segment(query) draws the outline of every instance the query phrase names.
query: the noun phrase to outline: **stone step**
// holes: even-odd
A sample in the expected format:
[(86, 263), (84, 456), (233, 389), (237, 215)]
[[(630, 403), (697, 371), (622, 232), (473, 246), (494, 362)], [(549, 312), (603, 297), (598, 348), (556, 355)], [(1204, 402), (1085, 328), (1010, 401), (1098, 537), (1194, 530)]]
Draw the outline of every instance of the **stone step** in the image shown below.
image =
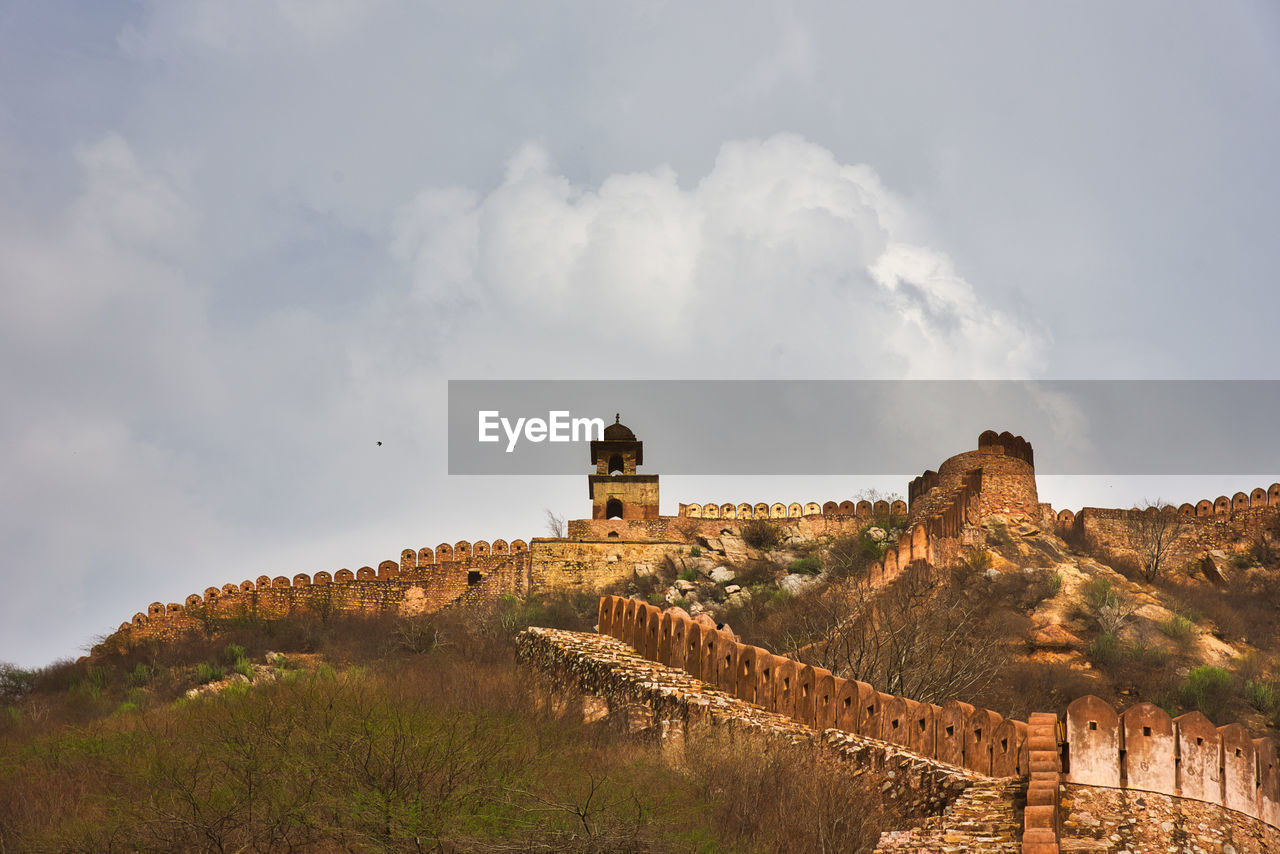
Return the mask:
[(1025, 792), (1021, 781), (978, 782), (963, 793), (942, 816), (929, 816), (914, 830), (890, 832), (882, 835), (875, 850), (879, 854), (883, 852), (913, 851), (928, 854), (948, 854), (952, 852), (992, 852), (996, 854), (1021, 854), (1021, 823), (1020, 809), (1025, 802)]

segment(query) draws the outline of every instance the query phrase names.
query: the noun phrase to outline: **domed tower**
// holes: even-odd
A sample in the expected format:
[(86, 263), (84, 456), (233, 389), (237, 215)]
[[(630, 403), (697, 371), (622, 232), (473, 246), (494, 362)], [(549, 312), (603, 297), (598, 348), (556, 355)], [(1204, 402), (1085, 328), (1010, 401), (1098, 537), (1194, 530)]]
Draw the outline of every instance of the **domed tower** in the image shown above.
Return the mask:
[(937, 472), (927, 471), (909, 484), (908, 493), (910, 522), (933, 514), (946, 504), (954, 493), (966, 485), (977, 488), (977, 519), (971, 519), (975, 524), (988, 515), (997, 514), (1038, 521), (1040, 513), (1035, 477), (1033, 448), (1022, 436), (988, 430), (979, 435), (977, 450), (957, 454), (942, 463)]
[(592, 519), (646, 520), (659, 518), (659, 498), (658, 475), (636, 475), (636, 467), (643, 464), (643, 444), (630, 429), (620, 423), (620, 414), (615, 416), (615, 424), (605, 427), (602, 440), (592, 441), (590, 445), (591, 460), (596, 472), (589, 476), (589, 491), (593, 504)]

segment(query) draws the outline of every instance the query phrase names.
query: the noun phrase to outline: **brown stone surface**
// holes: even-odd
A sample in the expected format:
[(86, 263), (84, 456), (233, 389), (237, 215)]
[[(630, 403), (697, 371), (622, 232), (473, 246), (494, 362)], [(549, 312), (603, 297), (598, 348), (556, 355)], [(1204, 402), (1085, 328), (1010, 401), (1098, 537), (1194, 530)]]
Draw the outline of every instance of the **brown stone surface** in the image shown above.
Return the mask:
[[(989, 839), (1012, 840), (1017, 836), (1018, 781), (989, 781), (995, 788), (979, 788), (964, 805), (946, 811), (966, 791), (989, 782), (971, 772), (922, 757), (902, 747), (855, 734), (832, 730), (822, 732), (796, 722), (792, 717), (767, 710), (737, 698), (685, 673), (641, 658), (632, 648), (611, 637), (532, 627), (517, 638), (518, 657), (558, 691), (582, 692), (605, 700), (611, 717), (627, 721), (629, 727), (650, 730), (666, 741), (693, 738), (707, 725), (751, 732), (797, 745), (822, 748), (848, 765), (851, 774), (875, 773), (883, 791), (940, 841), (949, 834), (983, 844)], [(1018, 848), (977, 848), (966, 849), (922, 848), (927, 851), (962, 850), (1014, 851)], [(956, 830), (948, 830), (950, 818), (935, 821), (926, 817), (945, 814), (955, 821)], [(876, 850), (912, 850), (899, 845)]]
[(1165, 854), (1169, 852), (1234, 852), (1238, 854), (1265, 854), (1280, 851), (1280, 831), (1242, 814), (1213, 804), (1154, 793), (1066, 784), (1062, 788), (1062, 806), (1064, 817), (1061, 852), (1087, 852), (1101, 854)]
[(942, 463), (936, 472), (928, 470), (909, 485), (910, 522), (938, 514), (952, 496), (966, 490), (974, 492), (969, 524), (978, 525), (983, 517), (995, 514), (1039, 522), (1042, 512), (1037, 495), (1031, 446), (1021, 437), (987, 431), (979, 437), (978, 449), (955, 455)]
[(985, 780), (972, 785), (940, 816), (927, 818), (919, 827), (908, 830), (892, 831), (883, 833), (874, 852), (933, 852), (951, 854), (961, 852), (992, 852), (996, 854), (1015, 854), (1025, 850), (1020, 842), (1019, 815), (1023, 801), (1025, 782), (1018, 780)]
[(1083, 643), (1080, 638), (1059, 624), (1049, 624), (1035, 631), (1032, 639), (1035, 646), (1041, 649), (1059, 650), (1074, 649), (1079, 649), (1083, 647)]
[[(1168, 559), (1172, 567), (1200, 566), (1210, 552), (1219, 551), (1227, 556), (1244, 551), (1280, 521), (1280, 504), (1267, 504), (1231, 509), (1229, 502), (1225, 510), (1214, 511), (1211, 506), (1208, 515), (1181, 514), (1179, 532)], [(1137, 558), (1138, 553), (1132, 520), (1136, 510), (1084, 507), (1069, 524), (1060, 525), (1060, 529), (1069, 530), (1096, 548), (1117, 557)], [(1222, 572), (1211, 561), (1206, 577), (1217, 583)], [(1222, 561), (1223, 567), (1230, 573), (1229, 563)], [(1206, 500), (1201, 502), (1202, 506), (1210, 503)]]
[[(121, 646), (147, 640), (172, 640), (189, 632), (200, 631), (213, 620), (241, 618), (279, 618), (294, 615), (324, 616), (337, 612), (381, 614), (388, 613), (410, 616), (433, 612), (447, 606), (481, 600), (524, 590), (531, 558), (525, 550), (514, 554), (489, 554), (430, 564), (383, 562), (380, 573), (368, 566), (355, 573), (345, 569), (333, 573), (318, 572), (313, 580), (304, 575), (270, 578), (264, 575), (257, 580), (207, 589), (203, 595), (191, 594), (184, 605), (152, 603), (145, 615), (137, 615), (102, 644)], [(453, 546), (444, 553), (454, 556)]]

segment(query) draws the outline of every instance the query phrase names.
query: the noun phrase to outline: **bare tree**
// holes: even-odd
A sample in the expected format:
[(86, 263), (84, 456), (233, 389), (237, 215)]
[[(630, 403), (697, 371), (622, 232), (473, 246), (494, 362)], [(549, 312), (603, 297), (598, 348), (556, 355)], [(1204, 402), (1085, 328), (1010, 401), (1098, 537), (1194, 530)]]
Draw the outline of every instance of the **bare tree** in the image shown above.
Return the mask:
[(556, 513), (548, 507), (545, 511), (546, 527), (551, 536), (557, 538), (563, 538), (565, 535), (565, 517)]
[(923, 563), (913, 564), (887, 588), (875, 589), (868, 585), (849, 582), (834, 586), (827, 596), (811, 598), (802, 624), (797, 626), (789, 644), (803, 660), (842, 676), (868, 682), (881, 691), (924, 702), (942, 703), (949, 699), (975, 697), (992, 681), (1005, 660), (997, 632), (991, 632), (976, 602), (969, 600), (955, 583)]
[(1157, 499), (1153, 501), (1146, 501), (1144, 507), (1128, 515), (1128, 527), (1132, 545), (1137, 554), (1142, 574), (1147, 581), (1154, 581), (1178, 551), (1178, 541), (1186, 527), (1186, 519), (1172, 506)]

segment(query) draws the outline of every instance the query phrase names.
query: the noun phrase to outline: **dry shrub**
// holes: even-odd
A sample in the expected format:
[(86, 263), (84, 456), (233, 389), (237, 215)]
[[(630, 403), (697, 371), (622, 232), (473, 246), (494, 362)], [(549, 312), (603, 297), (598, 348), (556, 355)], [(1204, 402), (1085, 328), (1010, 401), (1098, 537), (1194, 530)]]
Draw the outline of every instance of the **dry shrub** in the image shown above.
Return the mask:
[(774, 548), (781, 542), (782, 533), (778, 525), (766, 519), (754, 519), (741, 524), (741, 536), (743, 540), (749, 547), (764, 551)]
[(779, 852), (808, 851), (870, 852), (882, 831), (902, 824), (902, 810), (882, 796), (877, 775), (854, 774), (855, 768), (837, 761), (807, 745), (796, 745), (739, 733), (732, 739), (721, 733), (706, 733), (686, 746), (686, 764), (711, 812), (719, 836), (734, 850)]
[(883, 556), (883, 549), (876, 543), (864, 534), (844, 534), (836, 537), (826, 551), (825, 562), (828, 573), (834, 578), (861, 578), (866, 575), (872, 565)]
[(1177, 605), (1175, 611), (1193, 617), (1202, 617), (1211, 621), (1222, 636), (1243, 637), (1251, 644), (1262, 650), (1274, 651), (1280, 648), (1280, 576), (1272, 572), (1257, 571), (1234, 578), (1230, 587), (1218, 588), (1204, 584), (1172, 581), (1162, 586)]
[(363, 851), (685, 851), (675, 840), (708, 827), (707, 813), (688, 784), (674, 786), (655, 745), (620, 743), (610, 729), (553, 717), (532, 702), (528, 674), (509, 663), (491, 664), (434, 654), (402, 657), (368, 667), (328, 668), (194, 702), (113, 717), (86, 728), (58, 728), (0, 746), (0, 837), (6, 850)]

